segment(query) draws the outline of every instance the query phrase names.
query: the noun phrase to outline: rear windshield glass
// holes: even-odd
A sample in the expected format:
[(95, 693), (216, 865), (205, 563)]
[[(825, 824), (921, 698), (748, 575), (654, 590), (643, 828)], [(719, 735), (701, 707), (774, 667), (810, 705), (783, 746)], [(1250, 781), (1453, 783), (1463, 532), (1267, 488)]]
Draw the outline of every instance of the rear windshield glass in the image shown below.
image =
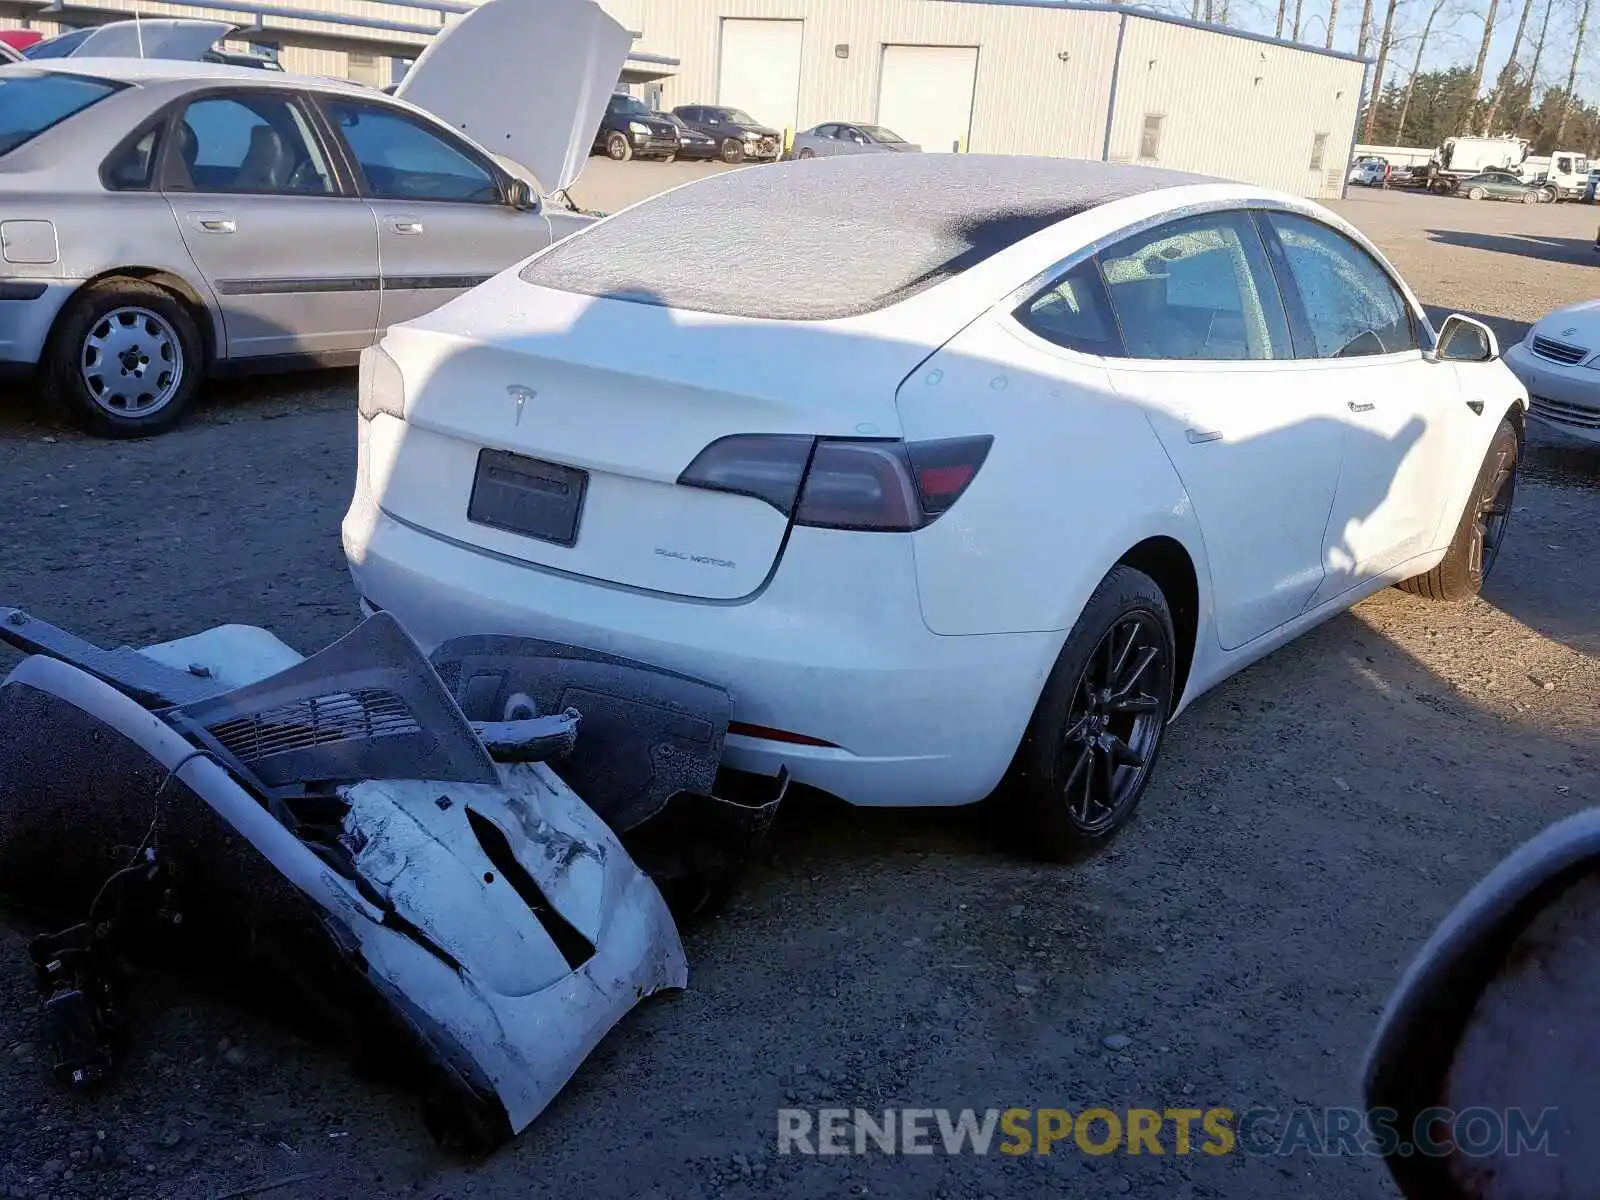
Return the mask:
[(1058, 159), (974, 155), (836, 155), (797, 167), (760, 167), (720, 174), (665, 192), (557, 243), (522, 269), (523, 281), (556, 290), (720, 315), (793, 320), (830, 320), (880, 309), (936, 285), (1058, 221), (1113, 199), (1156, 188), (1212, 180), (1149, 168)]
[(45, 130), (83, 110), (118, 89), (120, 85), (104, 81), (63, 74), (35, 74), (22, 71), (20, 67), (11, 67), (0, 78), (0, 155), (9, 152)]

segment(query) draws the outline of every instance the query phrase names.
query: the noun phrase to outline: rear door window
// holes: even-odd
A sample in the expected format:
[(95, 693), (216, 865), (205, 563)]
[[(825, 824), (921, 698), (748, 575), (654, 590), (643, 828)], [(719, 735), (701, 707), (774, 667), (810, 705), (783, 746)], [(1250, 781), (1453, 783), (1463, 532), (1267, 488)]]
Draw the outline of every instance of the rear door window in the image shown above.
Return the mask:
[(179, 185), (179, 190), (214, 193), (280, 194), (329, 194), (335, 191), (332, 174), (302, 110), (289, 96), (264, 92), (212, 96), (189, 104), (177, 128), (177, 149), (187, 186)]
[(1119, 357), (1123, 353), (1121, 337), (1095, 261), (1090, 259), (1073, 268), (1015, 311), (1014, 318), (1032, 333), (1056, 345), (1083, 353), (1106, 357)]
[(1268, 360), (1294, 357), (1287, 319), (1259, 234), (1248, 212), (1230, 211), (1191, 217), (1160, 226), (1120, 242), (1100, 256), (1102, 274), (1129, 358), (1163, 360)]
[(0, 77), (0, 154), (4, 154), (22, 145), (46, 130), (73, 116), (118, 90), (121, 84), (57, 72), (31, 72), (20, 66), (11, 66)]

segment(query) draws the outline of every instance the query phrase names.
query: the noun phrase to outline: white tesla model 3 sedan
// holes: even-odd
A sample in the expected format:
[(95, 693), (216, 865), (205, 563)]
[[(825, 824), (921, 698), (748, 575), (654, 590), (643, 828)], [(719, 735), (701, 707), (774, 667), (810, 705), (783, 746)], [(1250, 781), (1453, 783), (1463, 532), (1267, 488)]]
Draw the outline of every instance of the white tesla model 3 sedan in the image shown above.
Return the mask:
[(1360, 233), (1318, 205), (1250, 186), (1130, 166), (1022, 157), (868, 155), (726, 173), (658, 196), (600, 222), (429, 314), (396, 327), (362, 362), (358, 482), (342, 531), (354, 580), (367, 605), (389, 609), (426, 647), (463, 633), (525, 634), (611, 652), (719, 683), (734, 697), (726, 766), (792, 777), (863, 805), (954, 805), (1001, 790), (1031, 848), (1054, 856), (1105, 838), (1127, 820), (1150, 776), (1169, 717), (1229, 674), (1391, 582), (1441, 600), (1474, 595), (1500, 547), (1514, 486), (1527, 398), (1482, 324), (1453, 316), (1436, 333), (1411, 292)]

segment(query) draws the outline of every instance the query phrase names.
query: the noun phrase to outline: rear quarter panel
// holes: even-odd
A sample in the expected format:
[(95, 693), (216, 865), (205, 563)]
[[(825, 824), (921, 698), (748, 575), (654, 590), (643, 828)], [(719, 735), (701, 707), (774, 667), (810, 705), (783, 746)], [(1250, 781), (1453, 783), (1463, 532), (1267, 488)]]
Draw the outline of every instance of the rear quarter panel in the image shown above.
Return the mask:
[(897, 401), (906, 438), (914, 440), (992, 433), (995, 440), (983, 468), (952, 510), (913, 537), (922, 615), (931, 632), (950, 635), (1064, 631), (1073, 625), (1096, 586), (1125, 553), (1145, 538), (1165, 535), (1182, 543), (1196, 566), (1203, 611), (1209, 609), (1210, 584), (1200, 531), (1192, 507), (1143, 410), (1115, 394), (1104, 370), (1093, 360), (1061, 351), (1024, 331), (1007, 316), (993, 312), (966, 329), (917, 369), (901, 386)]

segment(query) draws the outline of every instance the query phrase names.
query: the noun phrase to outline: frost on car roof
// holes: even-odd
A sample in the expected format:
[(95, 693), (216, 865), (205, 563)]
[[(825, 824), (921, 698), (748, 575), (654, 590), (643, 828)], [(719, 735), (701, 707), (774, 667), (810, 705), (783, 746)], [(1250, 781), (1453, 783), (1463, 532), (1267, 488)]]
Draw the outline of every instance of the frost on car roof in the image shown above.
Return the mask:
[(892, 154), (830, 158), (731, 171), (653, 198), (555, 246), (522, 270), (524, 281), (553, 289), (723, 315), (805, 320), (833, 319), (875, 310), (924, 290), (1058, 221), (1111, 201), (1159, 188), (1218, 182), (1206, 177), (1143, 167), (1056, 158), (946, 154)]

